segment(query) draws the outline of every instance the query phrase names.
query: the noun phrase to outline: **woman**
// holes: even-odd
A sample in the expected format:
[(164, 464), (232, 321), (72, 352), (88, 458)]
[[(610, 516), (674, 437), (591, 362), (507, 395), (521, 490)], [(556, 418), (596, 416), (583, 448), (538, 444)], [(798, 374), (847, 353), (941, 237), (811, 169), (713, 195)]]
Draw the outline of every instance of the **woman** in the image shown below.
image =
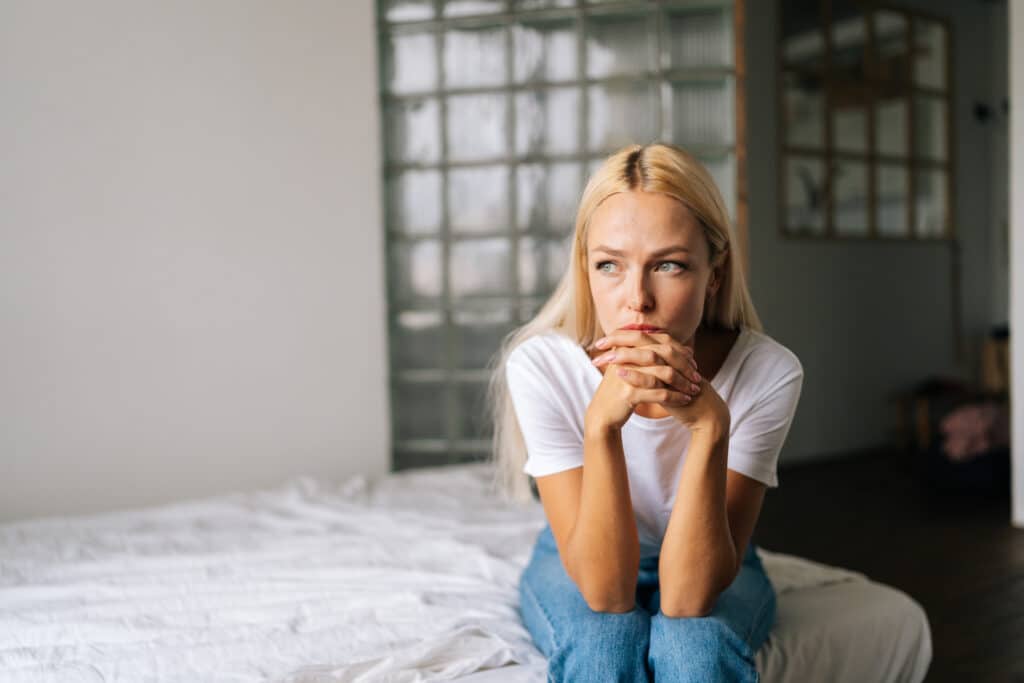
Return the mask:
[(505, 340), (492, 381), (496, 455), (505, 490), (520, 499), (530, 496), (526, 475), (533, 476), (547, 519), (520, 582), (521, 615), (536, 644), (549, 660), (549, 681), (758, 681), (754, 656), (772, 628), (776, 596), (750, 540), (768, 487), (777, 487), (776, 462), (798, 402), (804, 370), (794, 354), (764, 333), (750, 298), (722, 199), (707, 171), (686, 152), (666, 144), (625, 147), (607, 159), (589, 180), (579, 204), (568, 272), (536, 317)]

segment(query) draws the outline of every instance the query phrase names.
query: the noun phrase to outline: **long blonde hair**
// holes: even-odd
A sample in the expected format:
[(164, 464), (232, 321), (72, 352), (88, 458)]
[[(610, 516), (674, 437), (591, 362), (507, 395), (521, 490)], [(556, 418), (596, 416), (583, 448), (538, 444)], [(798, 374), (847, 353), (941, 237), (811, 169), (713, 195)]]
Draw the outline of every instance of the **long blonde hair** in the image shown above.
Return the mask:
[(507, 500), (529, 502), (532, 498), (529, 476), (522, 471), (528, 455), (507, 387), (504, 367), (509, 354), (527, 339), (551, 331), (562, 333), (585, 347), (604, 335), (597, 318), (590, 290), (586, 248), (589, 222), (599, 204), (613, 194), (635, 190), (665, 194), (682, 202), (700, 222), (709, 245), (711, 268), (722, 266), (720, 287), (705, 307), (701, 326), (733, 330), (741, 326), (763, 331), (762, 325), (751, 300), (738, 248), (722, 197), (709, 173), (694, 157), (678, 147), (663, 143), (625, 146), (607, 158), (589, 179), (583, 191), (576, 216), (568, 266), (555, 290), (533, 319), (507, 335), (489, 365), (488, 406), (494, 426), (492, 449), (496, 490)]

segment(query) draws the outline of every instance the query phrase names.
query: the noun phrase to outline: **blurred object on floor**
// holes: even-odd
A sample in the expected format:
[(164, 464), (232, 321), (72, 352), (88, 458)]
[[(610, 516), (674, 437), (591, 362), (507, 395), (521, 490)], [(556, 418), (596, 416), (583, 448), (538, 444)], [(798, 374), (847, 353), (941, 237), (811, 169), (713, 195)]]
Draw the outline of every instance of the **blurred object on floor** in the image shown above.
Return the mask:
[(961, 462), (975, 458), (992, 449), (1009, 447), (1010, 436), (1009, 427), (1009, 407), (1006, 402), (994, 401), (986, 401), (962, 405), (951, 412), (940, 421), (940, 429), (943, 436), (942, 451), (952, 462)]

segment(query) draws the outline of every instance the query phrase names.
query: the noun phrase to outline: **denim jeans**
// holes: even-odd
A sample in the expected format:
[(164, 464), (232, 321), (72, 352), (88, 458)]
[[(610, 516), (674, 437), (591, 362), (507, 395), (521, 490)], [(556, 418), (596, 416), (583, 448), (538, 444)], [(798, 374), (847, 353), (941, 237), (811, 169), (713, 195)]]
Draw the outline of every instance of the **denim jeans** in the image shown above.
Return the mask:
[(548, 681), (590, 682), (617, 681), (671, 681), (676, 682), (759, 681), (754, 655), (767, 638), (775, 617), (776, 597), (752, 542), (748, 544), (740, 572), (731, 585), (720, 595), (709, 616), (670, 618), (660, 612), (657, 557), (641, 560), (634, 609), (625, 613), (604, 613), (591, 610), (563, 566), (549, 525), (538, 536), (530, 561), (520, 580), (520, 607), (523, 620), (539, 650), (548, 658)]

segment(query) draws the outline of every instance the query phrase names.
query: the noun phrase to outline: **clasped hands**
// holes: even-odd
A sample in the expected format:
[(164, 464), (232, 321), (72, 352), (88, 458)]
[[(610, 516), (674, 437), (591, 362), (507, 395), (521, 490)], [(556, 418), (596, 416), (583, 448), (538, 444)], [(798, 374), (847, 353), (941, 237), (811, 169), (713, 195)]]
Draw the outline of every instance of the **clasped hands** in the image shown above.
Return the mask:
[(593, 365), (603, 371), (605, 376), (604, 383), (612, 383), (611, 389), (634, 408), (641, 403), (652, 403), (659, 406), (682, 423), (692, 429), (728, 424), (728, 407), (709, 382), (700, 375), (692, 346), (683, 344), (665, 332), (647, 332), (636, 330), (617, 330), (598, 340), (594, 346), (607, 352), (592, 360)]

